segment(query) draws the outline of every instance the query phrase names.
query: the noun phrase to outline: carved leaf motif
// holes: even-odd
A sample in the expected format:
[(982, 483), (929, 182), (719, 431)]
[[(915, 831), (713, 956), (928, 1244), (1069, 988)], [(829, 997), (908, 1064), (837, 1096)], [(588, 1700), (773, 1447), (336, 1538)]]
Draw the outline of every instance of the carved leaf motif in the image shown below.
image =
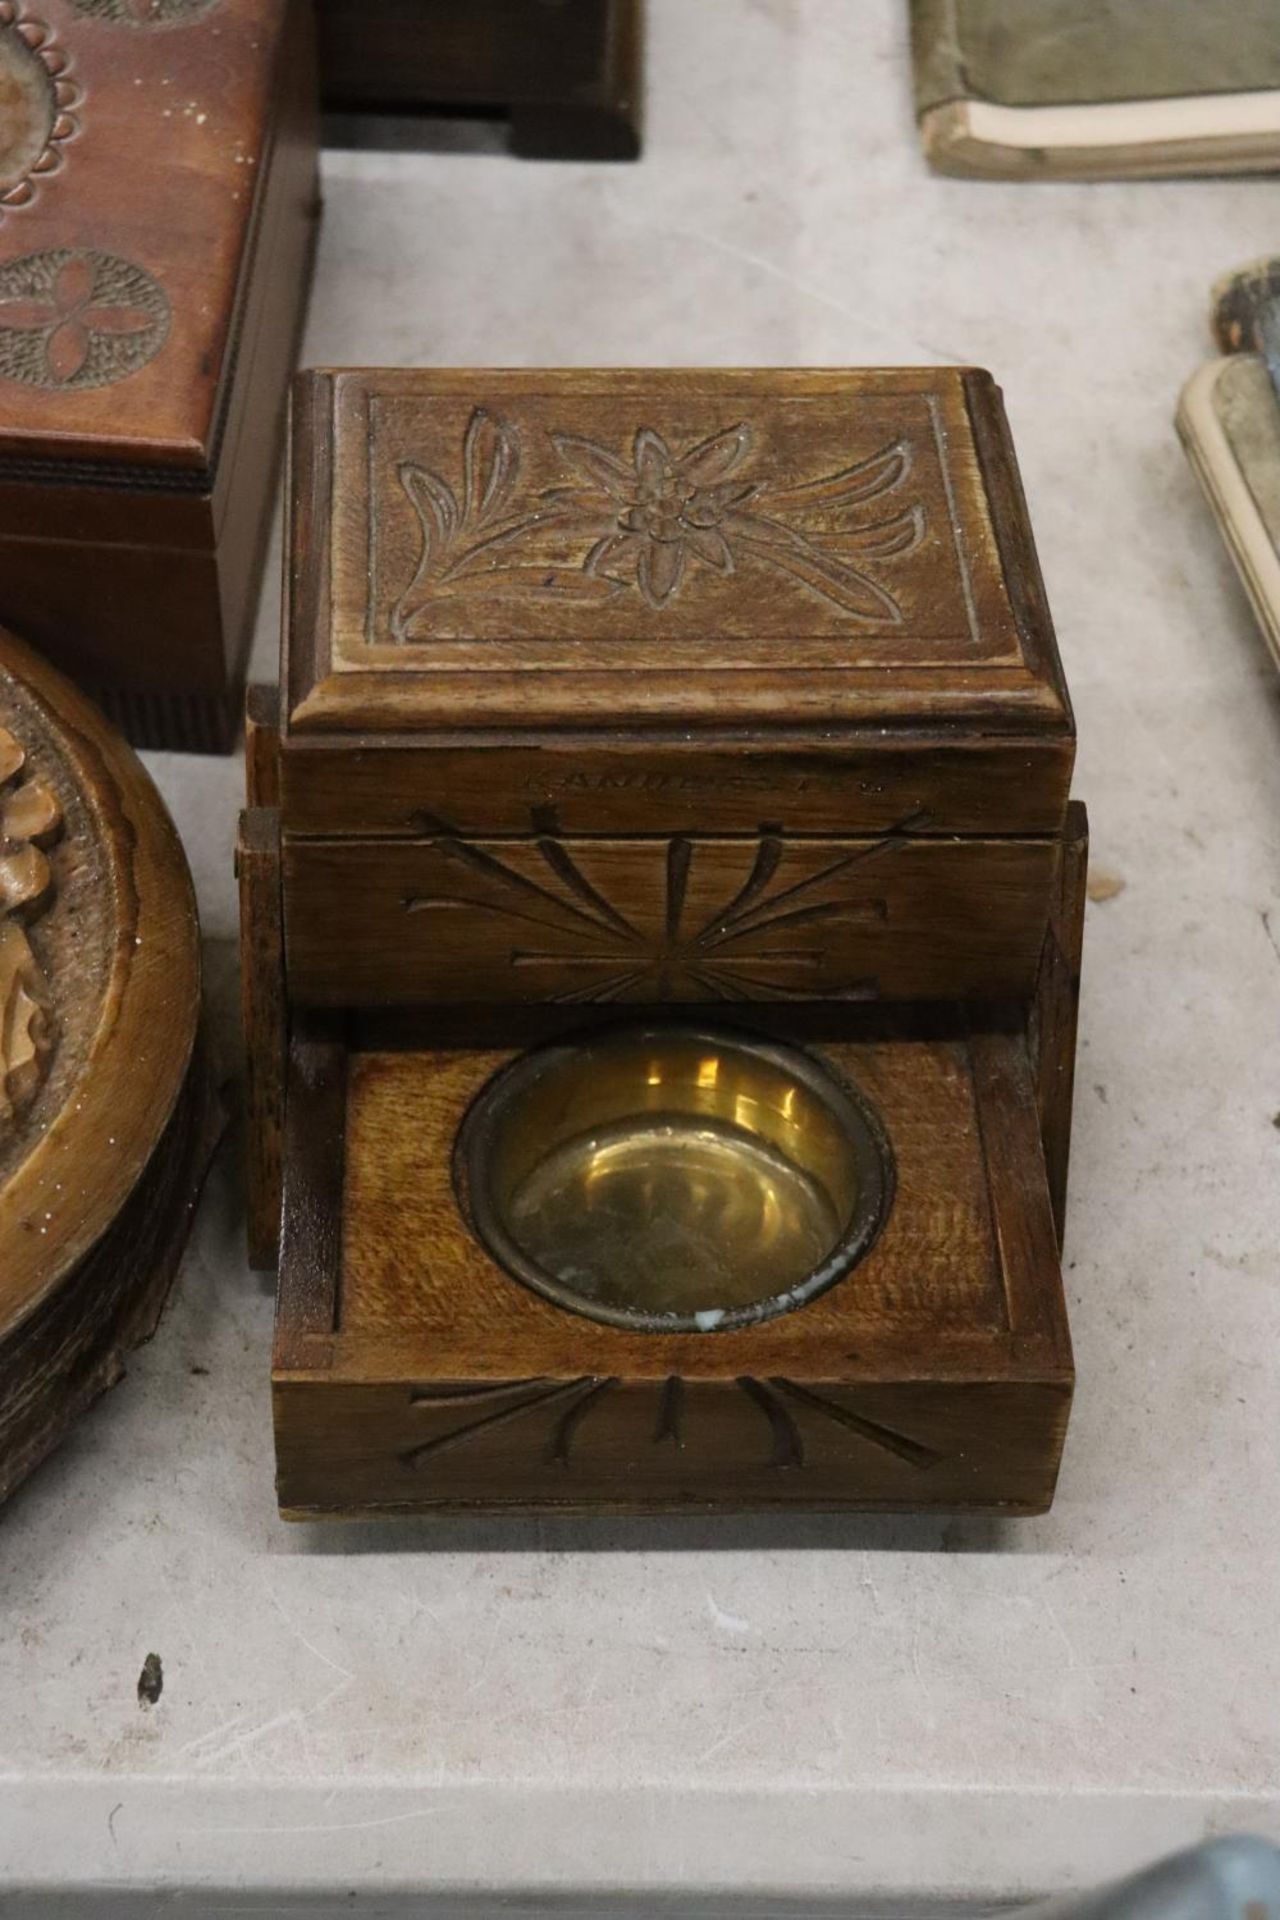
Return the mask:
[(556, 450), (588, 486), (601, 489), (613, 497), (624, 498), (632, 478), (632, 471), (627, 464), (606, 449), (579, 436), (553, 432), (550, 437)]
[(523, 537), (543, 516), (533, 512), (503, 517), (521, 470), (519, 443), (514, 430), (483, 407), (474, 408), (464, 435), (461, 498), (444, 478), (418, 462), (400, 462), (397, 475), (418, 516), (422, 544), (414, 577), (392, 613), (392, 635), (404, 640), (415, 616), (435, 593), (456, 588), (473, 568), (484, 566), (486, 579), (493, 571), (495, 553)]
[(452, 491), (445, 482), (425, 468), (405, 463), (400, 468), (402, 482), (422, 520), (425, 546), (423, 558), (430, 559), (432, 537), (443, 548), (449, 544), (459, 519), (457, 503)]
[[(740, 423), (698, 443), (684, 454), (681, 461), (682, 474), (687, 484), (697, 489), (712, 488), (727, 479), (740, 465), (752, 447), (753, 433), (748, 423)], [(665, 445), (655, 436), (662, 454), (667, 458)]]
[(0, 1135), (7, 1131), (34, 1095), (44, 1077), (57, 1035), (50, 988), (27, 937), (26, 924), (46, 905), (52, 885), (51, 869), (42, 848), (51, 842), (61, 827), (61, 811), (54, 795), (38, 782), (20, 780), (26, 758), (20, 744), (8, 730), (0, 727)]
[(890, 593), (864, 572), (800, 539), (777, 543), (761, 538), (755, 530), (755, 521), (740, 537), (740, 544), (750, 553), (760, 552), (767, 555), (772, 564), (800, 582), (819, 597), (860, 618), (894, 623), (901, 619), (900, 609)]
[(512, 429), (506, 423), (496, 420), (485, 408), (476, 408), (471, 417), (464, 442), (464, 524), (476, 524), (503, 507), (515, 483), (519, 468), (518, 443)]
[(817, 479), (773, 490), (774, 504), (802, 508), (820, 505), (837, 506), (861, 503), (897, 489), (909, 475), (913, 464), (913, 451), (909, 442), (900, 440), (866, 459)]
[(883, 557), (912, 551), (919, 545), (924, 533), (924, 511), (916, 504), (889, 519), (871, 524), (841, 536), (841, 545), (863, 554)]
[(647, 424), (635, 431), (628, 458), (578, 434), (551, 432), (548, 440), (576, 485), (547, 487), (527, 496), (526, 510), (506, 512), (516, 493), (521, 443), (515, 427), (476, 407), (464, 433), (460, 490), (419, 462), (401, 462), (398, 477), (420, 520), (421, 546), (413, 578), (392, 609), (392, 638), (411, 642), (436, 597), (487, 588), (582, 600), (632, 594), (656, 613), (670, 606), (698, 571), (725, 579), (750, 564), (779, 572), (853, 619), (895, 625), (903, 618), (898, 598), (862, 562), (900, 559), (918, 548), (925, 534), (925, 509), (913, 502), (881, 518), (865, 518), (867, 507), (904, 487), (914, 468), (914, 450), (905, 438), (828, 474), (784, 484), (742, 473), (757, 438), (747, 421), (724, 428), (680, 450)]

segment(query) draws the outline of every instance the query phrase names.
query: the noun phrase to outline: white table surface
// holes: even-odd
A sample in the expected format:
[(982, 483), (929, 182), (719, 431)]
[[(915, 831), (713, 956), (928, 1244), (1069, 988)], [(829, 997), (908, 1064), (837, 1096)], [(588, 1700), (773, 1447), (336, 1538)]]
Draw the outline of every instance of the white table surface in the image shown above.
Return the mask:
[[(9, 1912), (65, 1911), (138, 1913), (132, 1889), (200, 1892), (187, 1911), (314, 1910), (311, 1895), (434, 1894), (627, 1890), (779, 1892), (883, 1911), (919, 1896), (974, 1899), (1088, 1882), (1205, 1834), (1244, 1826), (1280, 1837), (1280, 893), (1280, 699), (1264, 651), (1169, 425), (1179, 384), (1205, 354), (1208, 282), (1280, 240), (1280, 187), (1270, 182), (1070, 186), (961, 184), (929, 177), (914, 141), (900, 0), (652, 0), (647, 154), (639, 167), (527, 164), (496, 154), (326, 156), (326, 214), (306, 358), (338, 364), (981, 362), (1003, 382), (1078, 716), (1095, 863), (1125, 886), (1089, 911), (1068, 1250), (1079, 1385), (1057, 1505), (1047, 1518), (1006, 1524), (902, 1520), (284, 1525), (274, 1512), (268, 1396), (269, 1290), (243, 1266), (235, 1153), (224, 1154), (158, 1338), (0, 1520), (0, 1884)], [(194, 864), (228, 1049), (232, 1044), (233, 831), (241, 764), (152, 755)], [(277, 636), (274, 575), (264, 595), (256, 668), (269, 675)], [(140, 1708), (135, 1683), (148, 1651), (163, 1660), (162, 1699)]]

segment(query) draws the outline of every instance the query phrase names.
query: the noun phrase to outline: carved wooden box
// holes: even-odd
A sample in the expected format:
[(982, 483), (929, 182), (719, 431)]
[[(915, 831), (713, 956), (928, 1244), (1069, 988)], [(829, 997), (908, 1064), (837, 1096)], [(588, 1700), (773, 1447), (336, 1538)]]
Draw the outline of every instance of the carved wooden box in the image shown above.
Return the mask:
[[(255, 702), (240, 864), (251, 1053), (251, 1236), (256, 1260), (272, 1263), (283, 1219), (275, 1380), (280, 1499), (288, 1512), (439, 1510), (452, 1506), (915, 1505), (1035, 1510), (1051, 1499), (1070, 1397), (1070, 1354), (1055, 1240), (1064, 1194), (1085, 850), (1083, 811), (1067, 802), (1075, 734), (998, 393), (985, 373), (933, 369), (855, 372), (319, 372), (298, 383), (291, 446), (291, 538), (281, 699)], [(784, 1309), (635, 1316), (575, 1307), (512, 1256), (477, 1185), (476, 1129), (498, 1090), (576, 1054), (616, 1073), (619, 1048), (640, 1030), (706, 1049), (690, 1100), (705, 1119), (726, 1049), (790, 1047), (800, 1076), (866, 1108), (883, 1151), (874, 1221), (834, 1283), (788, 1294)], [(574, 1112), (581, 1090), (533, 1107), (532, 1134)], [(768, 1101), (744, 1080), (737, 1113)]]
[(225, 749), (234, 735), (278, 462), (285, 395), (302, 317), (316, 213), (316, 90), (310, 9), (304, 0), (0, 0), (0, 562), (0, 612), (93, 693), (139, 744)]
[(293, 439), (294, 520), (281, 769), (290, 995), (302, 1004), (995, 996), (1029, 992), (1038, 962), (1074, 754), (1072, 723), (997, 393), (986, 375), (930, 371), (880, 373), (312, 374), (298, 388)]
[(8, 1496), (96, 1397), (122, 1377), (128, 1352), (154, 1330), (181, 1252), (221, 1120), (198, 1045), (200, 986), (199, 934), (189, 873), (172, 823), (138, 759), (75, 688), (31, 650), (0, 629), (0, 1501)]

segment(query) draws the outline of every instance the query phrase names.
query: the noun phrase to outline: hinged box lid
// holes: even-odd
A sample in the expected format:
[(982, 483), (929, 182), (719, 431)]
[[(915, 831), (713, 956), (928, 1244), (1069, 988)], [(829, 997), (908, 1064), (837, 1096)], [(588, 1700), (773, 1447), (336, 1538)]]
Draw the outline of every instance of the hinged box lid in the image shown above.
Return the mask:
[[(1055, 832), (1065, 812), (1073, 749), (1073, 723), (997, 388), (978, 370), (906, 369), (845, 371), (323, 371), (304, 376), (295, 396), (285, 723), (285, 824), (301, 831), (344, 830), (317, 799), (322, 751), (357, 742), (366, 771), (372, 745), (453, 752), (494, 742), (485, 788), (529, 750), (585, 741), (594, 757), (616, 746), (620, 764), (730, 761), (745, 769), (765, 747), (803, 758), (823, 823), (855, 826), (876, 809), (876, 767), (908, 768), (930, 830)], [(397, 830), (374, 792), (347, 790), (346, 831)]]

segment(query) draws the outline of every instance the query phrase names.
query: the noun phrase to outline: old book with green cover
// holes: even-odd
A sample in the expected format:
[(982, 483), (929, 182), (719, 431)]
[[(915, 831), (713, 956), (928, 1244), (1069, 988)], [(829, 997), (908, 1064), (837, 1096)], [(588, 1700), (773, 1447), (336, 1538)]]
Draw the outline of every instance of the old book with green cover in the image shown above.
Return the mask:
[(927, 157), (943, 173), (994, 178), (1098, 178), (1268, 171), (1280, 166), (1280, 7), (1271, 0), (911, 0), (916, 109)]
[(1213, 289), (1213, 328), (1224, 355), (1201, 367), (1183, 389), (1176, 421), (1187, 455), (1202, 486), (1276, 661), (1280, 665), (1280, 260), (1273, 257), (1224, 278)]

